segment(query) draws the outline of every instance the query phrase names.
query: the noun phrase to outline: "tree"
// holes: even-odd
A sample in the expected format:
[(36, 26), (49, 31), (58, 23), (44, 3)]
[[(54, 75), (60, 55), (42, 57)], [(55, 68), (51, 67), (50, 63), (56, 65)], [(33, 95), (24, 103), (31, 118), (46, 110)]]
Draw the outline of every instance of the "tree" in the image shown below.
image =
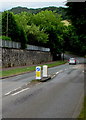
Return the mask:
[(63, 32), (64, 26), (62, 22), (60, 21), (62, 20), (60, 15), (59, 15), (54, 12), (46, 10), (47, 11), (43, 11), (35, 15), (34, 15), (33, 19), (33, 23), (38, 26), (40, 26), (40, 29), (45, 31), (45, 34), (46, 32), (49, 36), (49, 40), (46, 45), (48, 47), (50, 47), (51, 52), (53, 56), (53, 60), (56, 60), (57, 58), (57, 54), (61, 54), (62, 52), (63, 37)]
[(13, 13), (6, 11), (2, 13), (2, 35), (4, 35), (10, 37), (11, 37), (12, 41), (21, 42), (22, 46), (22, 48), (25, 48), (26, 40), (25, 35), (24, 37), (24, 32), (22, 30), (18, 25), (16, 21)]
[(22, 13), (15, 15), (16, 20), (18, 24), (23, 30), (25, 34), (27, 41), (28, 44), (41, 45), (45, 44), (48, 40), (48, 35), (43, 31), (45, 30), (40, 30), (40, 27), (37, 26), (33, 24), (33, 15), (29, 13), (25, 12), (22, 12)]
[[(86, 3), (84, 2), (67, 2), (66, 6), (67, 5), (68, 6), (67, 10), (67, 14), (69, 17), (73, 26), (75, 27), (77, 36), (78, 36), (78, 44), (75, 45), (76, 51), (81, 54), (85, 55), (86, 53), (85, 54), (86, 48), (86, 28), (85, 30), (86, 22)], [(78, 50), (77, 49), (77, 45), (79, 45)]]
[(30, 26), (28, 24), (27, 28), (27, 32), (26, 30), (28, 40), (27, 43), (35, 45), (41, 45), (44, 46), (42, 45), (48, 42), (48, 34), (44, 33), (44, 30), (40, 30), (40, 27), (33, 24)]
[(0, 11), (0, 35), (2, 35), (2, 13)]

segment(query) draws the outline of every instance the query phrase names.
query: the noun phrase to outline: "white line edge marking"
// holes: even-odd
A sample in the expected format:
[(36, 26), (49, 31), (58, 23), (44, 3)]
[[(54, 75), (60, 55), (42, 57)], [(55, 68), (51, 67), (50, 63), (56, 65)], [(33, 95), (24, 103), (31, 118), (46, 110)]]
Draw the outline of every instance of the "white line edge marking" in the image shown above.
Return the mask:
[(13, 96), (18, 94), (26, 90), (30, 89), (31, 88), (28, 88), (24, 89), (20, 91), (13, 94), (11, 95)]

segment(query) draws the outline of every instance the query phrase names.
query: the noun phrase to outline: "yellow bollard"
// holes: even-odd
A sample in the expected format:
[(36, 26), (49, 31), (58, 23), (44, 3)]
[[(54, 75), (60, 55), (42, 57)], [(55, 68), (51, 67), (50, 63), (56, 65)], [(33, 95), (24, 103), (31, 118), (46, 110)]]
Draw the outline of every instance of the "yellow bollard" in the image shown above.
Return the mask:
[(40, 81), (41, 77), (41, 68), (42, 67), (38, 66), (36, 68), (36, 79), (39, 79)]

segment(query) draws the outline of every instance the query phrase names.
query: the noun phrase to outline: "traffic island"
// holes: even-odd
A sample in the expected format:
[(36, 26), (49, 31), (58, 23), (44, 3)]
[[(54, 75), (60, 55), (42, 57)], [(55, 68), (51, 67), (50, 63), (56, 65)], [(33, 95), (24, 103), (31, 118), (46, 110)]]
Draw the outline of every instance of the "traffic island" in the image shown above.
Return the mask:
[(44, 77), (39, 81), (41, 82), (45, 82), (51, 79), (51, 76), (47, 76), (49, 77)]

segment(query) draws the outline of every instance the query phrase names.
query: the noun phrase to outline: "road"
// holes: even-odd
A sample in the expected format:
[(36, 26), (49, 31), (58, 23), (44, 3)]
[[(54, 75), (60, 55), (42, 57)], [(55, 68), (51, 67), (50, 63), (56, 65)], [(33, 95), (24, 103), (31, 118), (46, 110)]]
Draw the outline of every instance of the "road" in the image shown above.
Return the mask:
[[(3, 80), (2, 85), (2, 114), (3, 118), (76, 118), (78, 115), (81, 109), (83, 101), (84, 91), (84, 66), (83, 64), (71, 65), (65, 64), (57, 67), (49, 68), (48, 73), (49, 74), (57, 73), (57, 75), (52, 79), (46, 82), (42, 83), (38, 83), (32, 87), (27, 85), (32, 79), (35, 79), (35, 72), (32, 72), (28, 74), (25, 74), (9, 78)], [(16, 89), (21, 88), (19, 87), (23, 88), (18, 91), (14, 92), (12, 92)], [(21, 86), (26, 85), (25, 87), (24, 88)]]

